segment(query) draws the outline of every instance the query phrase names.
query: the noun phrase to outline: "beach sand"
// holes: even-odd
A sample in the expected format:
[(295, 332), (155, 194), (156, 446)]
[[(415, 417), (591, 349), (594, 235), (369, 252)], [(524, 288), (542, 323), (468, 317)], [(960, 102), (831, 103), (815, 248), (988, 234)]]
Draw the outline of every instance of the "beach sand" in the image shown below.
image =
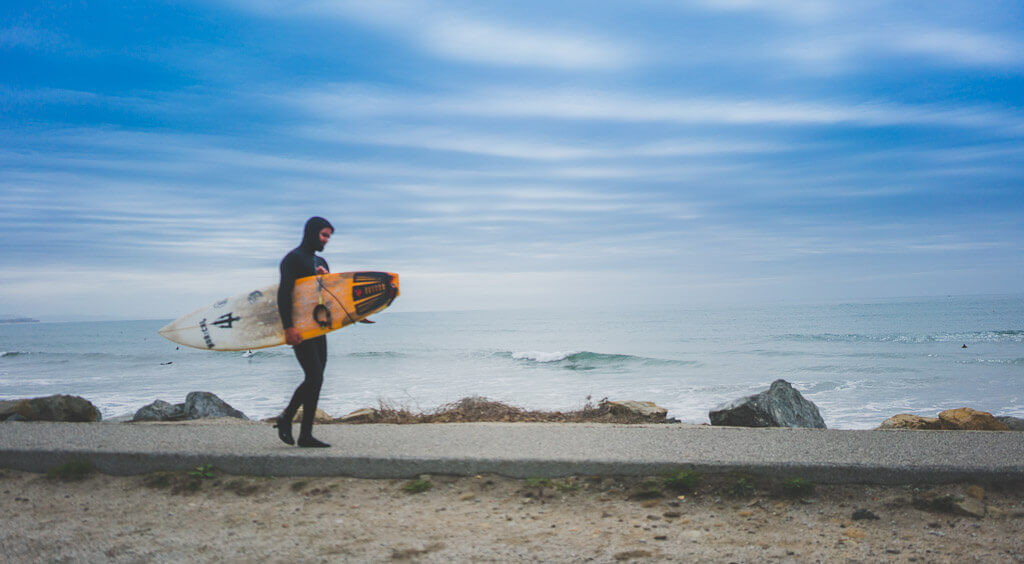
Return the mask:
[[(422, 494), (405, 491), (411, 481), (342, 478), (258, 478), (212, 473), (210, 478), (183, 472), (124, 477), (93, 474), (72, 482), (35, 474), (0, 469), (0, 544), (5, 562), (285, 562), (616, 561), (811, 562), (859, 561), (870, 562), (1011, 562), (1024, 560), (1024, 489), (1020, 484), (916, 486), (816, 485), (812, 492), (794, 497), (779, 484), (761, 484), (756, 477), (704, 476), (696, 488), (684, 494), (666, 489), (662, 481), (589, 477), (549, 480), (520, 480), (493, 476), (424, 478), (433, 486)], [(988, 514), (978, 518), (952, 512), (946, 498), (980, 499)], [(638, 496), (656, 484), (664, 497)], [(856, 510), (866, 510), (878, 518), (854, 519)]]

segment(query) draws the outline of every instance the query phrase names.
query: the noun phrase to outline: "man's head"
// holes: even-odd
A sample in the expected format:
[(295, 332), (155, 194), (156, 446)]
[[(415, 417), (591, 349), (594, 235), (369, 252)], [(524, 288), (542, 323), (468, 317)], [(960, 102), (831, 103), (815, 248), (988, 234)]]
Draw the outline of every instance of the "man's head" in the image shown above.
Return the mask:
[(325, 218), (314, 216), (307, 221), (304, 230), (304, 234), (302, 243), (302, 247), (313, 252), (322, 251), (333, 233), (334, 228)]

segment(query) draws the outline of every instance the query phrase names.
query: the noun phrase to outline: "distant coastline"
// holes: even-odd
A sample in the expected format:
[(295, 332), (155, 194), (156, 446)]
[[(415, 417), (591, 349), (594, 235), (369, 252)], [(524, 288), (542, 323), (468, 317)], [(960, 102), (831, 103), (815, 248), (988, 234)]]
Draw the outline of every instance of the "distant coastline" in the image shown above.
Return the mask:
[(0, 324), (13, 323), (37, 323), (40, 321), (32, 318), (24, 317), (12, 317), (4, 318), (0, 317)]

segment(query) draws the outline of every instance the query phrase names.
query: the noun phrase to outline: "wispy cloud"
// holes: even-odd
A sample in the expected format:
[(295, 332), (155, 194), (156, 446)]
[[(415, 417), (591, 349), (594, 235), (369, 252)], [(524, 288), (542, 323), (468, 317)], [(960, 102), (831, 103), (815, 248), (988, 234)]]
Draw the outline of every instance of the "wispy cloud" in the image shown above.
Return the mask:
[(751, 12), (762, 13), (785, 20), (811, 24), (831, 19), (844, 12), (846, 3), (827, 0), (695, 0), (695, 4), (711, 10), (729, 12)]
[(454, 115), (512, 119), (519, 118), (659, 123), (730, 125), (797, 125), (820, 126), (848, 124), (867, 127), (905, 125), (999, 128), (1004, 131), (1018, 132), (1024, 128), (1024, 115), (1017, 111), (997, 107), (932, 104), (909, 105), (881, 100), (869, 100), (849, 102), (827, 102), (818, 100), (788, 101), (775, 99), (674, 97), (605, 91), (568, 90), (555, 91), (515, 88), (433, 96), (387, 92), (345, 86), (323, 90), (297, 92), (285, 98), (310, 112), (327, 119), (344, 120), (360, 117), (390, 115), (401, 116)]
[(932, 28), (919, 26), (889, 27), (868, 31), (861, 30), (828, 32), (819, 31), (776, 39), (775, 44), (777, 57), (806, 65), (811, 65), (828, 74), (846, 73), (852, 68), (863, 69), (878, 64), (879, 60), (893, 58), (911, 63), (926, 62), (934, 66), (951, 66), (955, 67), (988, 66), (1000, 68), (1018, 68), (1024, 65), (1024, 43), (1015, 37), (950, 28)]
[(51, 50), (60, 46), (64, 42), (60, 34), (50, 30), (22, 24), (16, 24), (0, 28), (0, 49), (15, 49), (20, 48), (32, 50)]
[(590, 33), (539, 23), (534, 17), (520, 21), (490, 18), (451, 8), (442, 3), (411, 1), (380, 0), (373, 2), (329, 2), (315, 0), (300, 2), (240, 2), (236, 4), (242, 10), (253, 10), (276, 17), (325, 18), (353, 21), (368, 25), (412, 43), (424, 52), (448, 60), (502, 67), (532, 67), (561, 70), (614, 70), (633, 64), (639, 57), (632, 46)]
[(531, 66), (561, 69), (596, 70), (622, 68), (632, 63), (635, 58), (629, 47), (573, 33), (537, 30), (525, 27), (519, 28), (455, 16), (430, 18), (420, 30), (420, 40), (426, 49), (442, 57), (485, 64), (508, 66)]

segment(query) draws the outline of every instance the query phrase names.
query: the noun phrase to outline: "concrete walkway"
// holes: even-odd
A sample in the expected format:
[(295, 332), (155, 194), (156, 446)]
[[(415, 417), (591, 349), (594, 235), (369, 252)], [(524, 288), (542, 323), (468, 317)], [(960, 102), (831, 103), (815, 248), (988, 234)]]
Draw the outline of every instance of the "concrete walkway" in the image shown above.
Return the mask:
[(1024, 432), (905, 431), (865, 431), (793, 429), (748, 429), (682, 425), (639, 425), (494, 423), (395, 425), (317, 425), (317, 437), (335, 446), (329, 449), (302, 449), (281, 444), (269, 423), (194, 422), (153, 424), (0, 423), (0, 467), (42, 473), (70, 459), (87, 458), (102, 472), (117, 475), (189, 469), (206, 463), (231, 474), (271, 476), (348, 476), (370, 478), (407, 478), (425, 474), (472, 475), (488, 472), (517, 478), (577, 475), (655, 475), (687, 467), (705, 473), (745, 472), (760, 476), (802, 477), (821, 483), (916, 483), (1024, 480)]

